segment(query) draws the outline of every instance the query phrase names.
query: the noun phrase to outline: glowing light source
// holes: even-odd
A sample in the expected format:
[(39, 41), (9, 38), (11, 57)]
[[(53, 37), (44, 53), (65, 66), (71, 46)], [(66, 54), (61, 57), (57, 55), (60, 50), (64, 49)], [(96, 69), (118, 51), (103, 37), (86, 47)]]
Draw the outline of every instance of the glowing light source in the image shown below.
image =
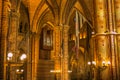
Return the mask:
[(94, 61), (91, 62), (93, 63), (91, 64), (96, 65), (96, 62)]
[(19, 69), (17, 69), (16, 72), (19, 72)]
[(88, 62), (88, 65), (91, 65), (91, 62)]
[(111, 64), (109, 60), (108, 63), (109, 66)]
[(20, 58), (20, 60), (22, 60), (26, 59), (27, 55), (26, 57), (26, 54), (22, 54)]
[(9, 52), (7, 56), (10, 58), (14, 57), (13, 56), (13, 53)]
[(105, 66), (106, 62), (104, 61), (102, 61), (103, 66)]

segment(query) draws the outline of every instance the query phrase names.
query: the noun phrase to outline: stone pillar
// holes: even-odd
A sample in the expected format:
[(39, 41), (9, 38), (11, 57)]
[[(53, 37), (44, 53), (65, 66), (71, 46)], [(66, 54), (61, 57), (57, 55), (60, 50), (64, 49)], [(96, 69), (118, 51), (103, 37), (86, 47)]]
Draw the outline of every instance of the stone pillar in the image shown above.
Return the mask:
[(40, 37), (39, 39), (40, 36), (38, 34), (34, 33), (33, 32), (32, 41), (32, 80), (37, 80), (37, 67), (38, 69), (37, 65), (38, 67), (39, 55), (39, 41)]
[[(9, 22), (8, 33), (7, 38), (8, 36), (7, 44), (8, 48), (7, 46), (7, 55), (10, 51), (11, 52), (13, 53), (12, 62), (13, 62), (15, 63), (11, 64), (10, 69), (11, 70), (10, 73), (10, 78), (11, 80), (14, 79), (12, 80), (17, 79), (16, 68), (17, 67), (18, 67), (17, 63), (20, 63), (20, 59), (18, 62), (18, 59), (20, 55), (18, 49), (18, 44), (19, 46), (18, 39), (18, 34), (19, 20), (20, 17), (19, 8), (15, 7), (17, 6), (21, 6), (17, 4), (21, 2), (19, 1), (16, 2), (15, 0), (11, 0), (11, 7), (10, 14), (9, 18), (10, 16)], [(16, 66), (11, 66), (14, 65)]]
[(115, 0), (115, 12), (116, 18), (115, 16), (116, 21), (115, 19), (116, 23), (116, 31), (119, 35), (117, 35), (117, 47), (118, 51), (117, 49), (118, 62), (118, 68), (119, 70), (117, 70), (118, 72), (118, 80), (120, 79), (120, 6), (120, 1), (119, 0)]
[(31, 47), (32, 36), (30, 31), (26, 34), (28, 35), (27, 40), (27, 54), (28, 52), (27, 57), (27, 62), (26, 60), (27, 68), (27, 80), (32, 80), (32, 70), (31, 72), (32, 68), (32, 61), (31, 63), (32, 59), (32, 54), (31, 50), (32, 46)]
[[(7, 44), (8, 42), (7, 47), (8, 45), (7, 53), (12, 52), (13, 54), (12, 61), (16, 63), (19, 63), (17, 62), (18, 56), (18, 42), (17, 41), (18, 33), (19, 19), (20, 15), (19, 17), (19, 13), (15, 12), (11, 10), (10, 13), (10, 23), (8, 29), (8, 39)], [(13, 70), (9, 73), (13, 73), (9, 76), (12, 76), (9, 78), (13, 79), (16, 79), (15, 75), (16, 77), (16, 72), (14, 67), (11, 66), (11, 70)], [(16, 64), (16, 66), (17, 66), (17, 65)]]
[(61, 68), (61, 75), (60, 73), (61, 77), (61, 80), (64, 80), (64, 75), (63, 70), (64, 72), (63, 67), (63, 63), (64, 59), (63, 56), (64, 52), (63, 54), (64, 51), (63, 42), (64, 44), (63, 39), (64, 41), (63, 32), (63, 25), (61, 25), (60, 28), (60, 35), (61, 39), (60, 37), (61, 42), (61, 46), (60, 51), (61, 49), (60, 54), (60, 62), (61, 66), (60, 64)]
[(57, 79), (58, 80), (60, 79), (60, 72), (58, 71), (61, 71), (60, 62), (60, 49), (61, 47), (60, 40), (61, 42), (60, 38), (61, 40), (60, 31), (60, 26), (57, 26), (55, 29), (55, 53), (54, 57), (56, 58), (54, 58), (55, 64), (55, 70), (59, 72), (55, 72), (55, 76)]
[(96, 6), (95, 11), (96, 15), (95, 16), (95, 24), (96, 22), (95, 26), (96, 24), (96, 29), (97, 33), (104, 33), (106, 30), (107, 29), (106, 24), (106, 17), (107, 19), (106, 14), (105, 9), (106, 11), (105, 6), (105, 0), (95, 0), (95, 6), (96, 4), (95, 8)]
[[(3, 58), (2, 57), (3, 57), (3, 54), (1, 54), (1, 52), (0, 52), (0, 78), (2, 80), (3, 79), (3, 69), (2, 69), (3, 68)], [(2, 0), (0, 0), (0, 31), (1, 31), (2, 28), (1, 21), (2, 20), (2, 7), (3, 7), (3, 4), (2, 4), (3, 1)], [(0, 32), (0, 45), (1, 45), (1, 32)], [(0, 49), (1, 49), (1, 46), (0, 46)], [(0, 51), (1, 51), (1, 50)]]
[(106, 6), (105, 1), (107, 0), (95, 0), (95, 6), (96, 4), (95, 8), (96, 6), (95, 11), (96, 14), (95, 19), (96, 33), (95, 42), (96, 40), (96, 71), (97, 75), (96, 76), (96, 80), (110, 80), (107, 78), (109, 78), (108, 74), (108, 70), (107, 69), (103, 70), (102, 71), (100, 67), (102, 67), (102, 61), (106, 61), (106, 63), (109, 59), (109, 58), (108, 54), (109, 56), (108, 49), (109, 49), (108, 45), (107, 41), (108, 43), (108, 38), (105, 34), (105, 33), (107, 29), (106, 18), (107, 20), (106, 13)]
[[(0, 26), (1, 26), (1, 22), (2, 16), (2, 6), (3, 8), (2, 0), (0, 0)], [(1, 30), (1, 27), (0, 28)]]
[[(41, 35), (37, 34), (35, 36), (35, 45), (34, 43), (35, 47), (34, 46), (35, 50), (35, 53), (34, 51), (35, 55), (35, 70), (34, 68), (35, 72), (35, 77), (37, 77), (37, 71), (38, 67), (39, 55), (40, 57), (39, 53), (40, 49), (39, 51), (40, 47), (39, 44), (40, 40), (40, 36)], [(35, 80), (37, 80), (36, 78)]]
[(68, 52), (68, 34), (69, 26), (68, 25), (64, 25), (63, 28), (63, 80), (69, 80), (68, 67), (68, 57), (69, 59)]
[[(8, 29), (8, 34), (7, 38), (8, 36), (7, 43), (7, 48), (6, 55), (10, 52), (12, 52), (13, 53), (12, 62), (19, 63), (17, 62), (18, 58), (18, 55), (19, 57), (18, 52), (18, 48), (17, 37), (18, 31), (19, 19), (19, 15), (17, 13), (13, 12), (11, 12), (10, 21), (10, 23)], [(17, 65), (15, 66), (12, 66), (11, 64), (10, 68), (11, 72), (10, 70), (10, 77), (11, 75), (10, 79), (16, 79), (17, 77), (15, 69), (15, 67), (17, 67)]]
[[(89, 60), (90, 62), (95, 61), (96, 61), (96, 51), (95, 38), (94, 34), (92, 34), (92, 36), (90, 40), (90, 50), (89, 48), (90, 52), (89, 50), (90, 55), (89, 56)], [(90, 72), (90, 79), (96, 80), (94, 78), (94, 77), (91, 76), (96, 76), (95, 70), (91, 68), (92, 67), (88, 65), (89, 67), (89, 69), (88, 69)]]
[(1, 61), (2, 65), (2, 68), (1, 73), (2, 71), (1, 75), (2, 73), (1, 77), (3, 77), (0, 79), (6, 80), (6, 56), (7, 44), (7, 40), (6, 42), (7, 38), (8, 27), (9, 25), (8, 24), (9, 20), (9, 16), (8, 18), (10, 9), (11, 4), (10, 4), (9, 0), (2, 0), (3, 2), (3, 6), (2, 4), (3, 10), (2, 9), (3, 14), (2, 12), (2, 16), (1, 20), (2, 18), (1, 27), (2, 25), (1, 32), (1, 45), (0, 49), (1, 47), (1, 52), (0, 52), (2, 59), (2, 63)]
[[(8, 45), (9, 47), (8, 51), (10, 51), (14, 53), (15, 54), (16, 51), (18, 46), (17, 45), (17, 38), (18, 34), (17, 36), (18, 32), (19, 20), (19, 13), (11, 11), (10, 16), (10, 24), (9, 29), (8, 33), (9, 31), (8, 37), (8, 41), (9, 41)], [(15, 57), (16, 56), (14, 56), (14, 57)]]
[(107, 1), (108, 5), (108, 13), (107, 11), (108, 15), (108, 26), (110, 34), (109, 38), (110, 36), (110, 47), (111, 61), (111, 71), (112, 75), (111, 76), (112, 80), (119, 80), (118, 77), (118, 70), (119, 72), (118, 68), (119, 70), (118, 66), (118, 62), (117, 49), (116, 36), (116, 35), (112, 33), (116, 31), (115, 24), (115, 18), (114, 14), (115, 16), (114, 12), (115, 14), (114, 9), (114, 0), (109, 0)]
[(109, 38), (107, 36), (103, 35), (98, 35), (100, 36), (96, 36), (96, 61), (97, 65), (96, 66), (97, 76), (97, 80), (102, 80), (100, 79), (105, 80), (109, 80), (109, 76), (110, 78), (108, 70), (109, 72), (109, 69), (108, 68), (104, 69), (103, 66), (102, 62), (105, 61), (107, 66), (107, 62), (110, 61), (109, 50), (108, 52), (109, 48), (108, 45), (109, 47), (108, 42)]
[(31, 49), (32, 53), (31, 51), (32, 55), (32, 80), (36, 80), (35, 67), (35, 33), (32, 33), (31, 36), (32, 36), (31, 41), (31, 46), (32, 46), (31, 48), (32, 50)]

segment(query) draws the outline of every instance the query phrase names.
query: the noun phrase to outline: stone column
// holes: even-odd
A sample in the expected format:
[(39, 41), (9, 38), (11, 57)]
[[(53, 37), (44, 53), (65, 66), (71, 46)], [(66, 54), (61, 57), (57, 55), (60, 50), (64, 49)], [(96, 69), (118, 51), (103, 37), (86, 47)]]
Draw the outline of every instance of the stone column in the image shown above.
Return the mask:
[(31, 36), (31, 47), (32, 59), (32, 80), (36, 80), (35, 67), (35, 33), (32, 33)]
[[(92, 36), (90, 40), (90, 47), (89, 51), (90, 49), (89, 53), (90, 53), (89, 57), (89, 61), (92, 62), (92, 61), (96, 61), (96, 51), (95, 38), (94, 34), (92, 34)], [(93, 79), (94, 80), (94, 77), (91, 76), (96, 76), (95, 70), (91, 68), (92, 67), (88, 65), (89, 67), (89, 69), (88, 69), (90, 72), (90, 79)]]
[[(8, 33), (9, 31), (8, 37), (9, 45), (8, 43), (9, 49), (7, 49), (15, 54), (16, 51), (18, 46), (17, 45), (17, 38), (18, 34), (17, 36), (18, 32), (19, 20), (19, 13), (11, 11), (10, 16), (10, 25), (9, 29)], [(14, 56), (15, 58), (15, 55)]]
[(61, 25), (60, 28), (60, 38), (61, 42), (60, 55), (60, 62), (61, 72), (60, 76), (61, 74), (61, 80), (64, 80), (63, 67), (63, 60), (64, 62), (63, 55), (63, 51), (64, 51), (63, 47), (64, 49), (63, 44), (63, 38), (64, 40), (63, 35), (63, 25)]
[[(20, 15), (18, 6), (21, 6), (17, 4), (19, 3), (20, 5), (20, 1), (19, 0), (16, 2), (15, 0), (11, 0), (11, 6), (10, 15), (10, 19), (9, 24), (10, 22), (8, 29), (8, 39), (7, 44), (8, 42), (7, 47), (8, 45), (7, 49), (8, 47), (7, 51), (8, 52), (6, 53), (11, 52), (13, 53), (12, 62), (13, 62), (15, 63), (11, 64), (10, 69), (11, 70), (10, 73), (10, 78), (11, 80), (14, 79), (12, 80), (17, 79), (16, 68), (16, 67), (20, 66), (16, 64), (21, 62), (19, 61), (18, 60), (18, 59), (20, 55), (18, 49), (19, 42), (18, 41), (18, 33), (19, 21)], [(16, 66), (13, 66), (14, 65)]]
[[(2, 70), (3, 64), (3, 60), (2, 56), (3, 58), (3, 54), (0, 53), (0, 79), (2, 80), (3, 78), (3, 68)], [(0, 32), (2, 28), (1, 22), (2, 16), (2, 9), (3, 3), (2, 5), (2, 0), (0, 0)], [(0, 43), (1, 41), (1, 31), (0, 33)], [(0, 44), (1, 45), (1, 42)], [(1, 47), (0, 48), (1, 50)]]
[(119, 0), (115, 0), (115, 12), (116, 18), (115, 16), (116, 26), (115, 24), (116, 28), (116, 32), (118, 33), (117, 38), (117, 47), (118, 51), (117, 49), (118, 62), (118, 68), (119, 70), (117, 70), (118, 72), (118, 80), (119, 80), (120, 75), (120, 2)]
[(1, 79), (6, 80), (6, 76), (7, 78), (6, 73), (6, 58), (7, 44), (7, 40), (6, 42), (7, 38), (8, 27), (9, 25), (8, 26), (9, 22), (8, 24), (9, 20), (9, 16), (8, 18), (10, 9), (11, 4), (10, 4), (9, 0), (2, 0), (3, 2), (3, 6), (2, 4), (3, 10), (2, 9), (3, 14), (2, 12), (2, 16), (1, 20), (2, 18), (1, 27), (2, 25), (1, 32), (1, 45), (0, 49), (1, 47), (1, 52), (0, 52), (2, 59), (2, 63), (1, 61), (2, 65), (2, 68), (1, 73), (2, 71), (1, 75), (2, 73), (1, 78)]
[(32, 38), (32, 80), (37, 80), (37, 71), (39, 58), (39, 44), (38, 46), (39, 43), (40, 35), (39, 35), (35, 33), (33, 33)]
[(69, 26), (68, 25), (64, 25), (63, 28), (63, 80), (69, 80), (68, 67), (68, 56), (69, 58), (68, 53), (68, 34)]
[(118, 77), (119, 72), (118, 74), (119, 69), (118, 66), (118, 62), (117, 49), (116, 35), (113, 33), (116, 31), (115, 24), (115, 18), (114, 14), (115, 16), (114, 12), (115, 14), (114, 9), (114, 0), (109, 0), (107, 1), (108, 5), (108, 13), (107, 11), (108, 15), (108, 26), (110, 34), (110, 46), (111, 60), (111, 71), (112, 75), (111, 76), (112, 80), (119, 80)]
[(105, 1), (107, 0), (95, 0), (95, 6), (96, 4), (95, 8), (96, 6), (95, 10), (96, 16), (95, 14), (95, 19), (96, 33), (95, 42), (96, 40), (96, 47), (95, 45), (96, 49), (96, 69), (95, 67), (97, 75), (96, 76), (96, 80), (108, 80), (109, 76), (108, 75), (108, 70), (107, 69), (103, 70), (102, 71), (100, 67), (102, 67), (102, 61), (106, 61), (106, 62), (109, 60), (108, 53), (109, 55), (108, 51), (109, 48), (108, 45), (107, 41), (108, 43), (108, 38), (105, 34), (105, 33), (107, 29), (106, 18), (107, 20), (106, 13), (106, 6)]
[(55, 67), (56, 73), (55, 71), (55, 76), (57, 79), (58, 80), (60, 79), (60, 72), (58, 71), (61, 71), (60, 62), (60, 49), (61, 47), (60, 40), (61, 42), (60, 38), (61, 40), (60, 31), (60, 26), (57, 26), (55, 29), (55, 53), (54, 57), (56, 57), (54, 59), (55, 63)]
[(27, 38), (27, 52), (26, 50), (27, 54), (27, 61), (25, 62), (27, 65), (27, 79), (25, 80), (32, 80), (32, 61), (31, 63), (32, 59), (32, 54), (31, 50), (32, 46), (31, 47), (32, 36), (30, 31), (26, 34), (28, 35)]
[[(14, 11), (11, 10), (10, 13), (10, 24), (8, 30), (8, 42), (7, 40), (8, 44), (7, 43), (8, 48), (7, 53), (10, 52), (14, 53), (13, 54), (12, 61), (16, 63), (18, 63), (17, 60), (19, 55), (17, 54), (19, 54), (18, 51), (18, 44), (17, 40), (18, 36), (18, 32), (19, 20), (20, 14), (18, 12)], [(13, 73), (9, 76), (11, 76), (11, 79), (16, 79), (17, 78), (16, 75), (15, 67), (14, 66), (12, 67), (11, 65), (11, 70), (13, 70), (9, 73)], [(16, 64), (16, 66), (17, 66), (17, 65)]]
[[(3, 8), (2, 0), (0, 0), (0, 25), (1, 25), (2, 13), (2, 6)], [(1, 30), (1, 26), (0, 28)]]

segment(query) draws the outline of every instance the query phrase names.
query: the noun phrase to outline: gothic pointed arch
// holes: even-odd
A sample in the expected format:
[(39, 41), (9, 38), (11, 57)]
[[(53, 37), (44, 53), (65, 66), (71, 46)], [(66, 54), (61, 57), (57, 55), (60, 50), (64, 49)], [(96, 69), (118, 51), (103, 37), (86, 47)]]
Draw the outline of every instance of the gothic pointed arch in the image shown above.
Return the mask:
[(81, 3), (81, 0), (76, 1), (78, 0), (74, 0), (71, 2), (67, 1), (70, 3), (66, 3), (66, 6), (68, 7), (65, 7), (63, 13), (62, 11), (63, 16), (62, 14), (62, 20), (64, 24), (68, 24), (69, 20), (70, 17), (72, 12), (74, 12), (75, 9), (81, 13), (83, 14), (81, 15), (85, 15), (83, 16), (91, 22), (92, 20), (92, 16), (87, 6), (86, 5), (86, 4), (83, 0)]

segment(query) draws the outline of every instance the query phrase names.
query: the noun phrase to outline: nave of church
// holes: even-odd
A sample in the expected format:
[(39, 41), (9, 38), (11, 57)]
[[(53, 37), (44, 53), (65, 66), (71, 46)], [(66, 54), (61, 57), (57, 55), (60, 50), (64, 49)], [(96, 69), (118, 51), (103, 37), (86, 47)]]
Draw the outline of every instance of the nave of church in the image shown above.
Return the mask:
[(120, 80), (120, 0), (0, 0), (0, 80)]

